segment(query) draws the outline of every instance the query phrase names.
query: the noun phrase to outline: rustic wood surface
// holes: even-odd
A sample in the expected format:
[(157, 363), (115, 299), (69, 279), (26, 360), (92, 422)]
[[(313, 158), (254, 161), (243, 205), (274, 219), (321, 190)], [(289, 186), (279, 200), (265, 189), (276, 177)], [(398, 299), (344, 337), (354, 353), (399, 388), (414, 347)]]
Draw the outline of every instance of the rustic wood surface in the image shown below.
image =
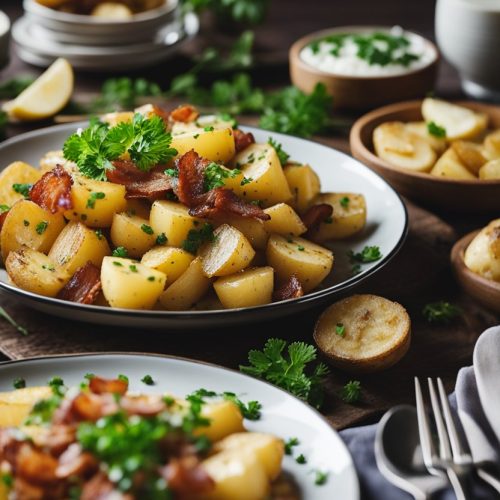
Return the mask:
[[(393, 405), (412, 401), (413, 375), (438, 375), (443, 377), (449, 389), (453, 386), (459, 368), (470, 364), (473, 346), (479, 334), (487, 327), (500, 322), (500, 316), (486, 310), (460, 291), (451, 273), (449, 254), (452, 245), (461, 236), (500, 214), (480, 217), (446, 214), (435, 215), (407, 201), (410, 218), (410, 232), (405, 246), (389, 265), (362, 285), (358, 291), (379, 294), (400, 302), (408, 309), (412, 319), (412, 346), (407, 356), (396, 367), (376, 375), (360, 377), (363, 388), (363, 401), (355, 406), (344, 404), (338, 395), (344, 383), (352, 377), (334, 370), (326, 382), (327, 397), (323, 412), (337, 429), (377, 418), (382, 411)], [(316, 310), (280, 321), (227, 330), (184, 333), (116, 329), (58, 319), (25, 308), (3, 294), (0, 303), (15, 319), (28, 328), (30, 335), (23, 337), (7, 323), (0, 322), (0, 350), (7, 358), (14, 359), (55, 354), (100, 351), (156, 352), (199, 359), (235, 368), (246, 361), (246, 354), (250, 348), (260, 348), (266, 339), (278, 334), (291, 340), (300, 339), (311, 342), (313, 326), (320, 310)], [(434, 2), (430, 0), (410, 3), (394, 0), (379, 2), (375, 10), (369, 0), (343, 2), (314, 0), (309, 2), (275, 0), (268, 21), (258, 32), (258, 50), (280, 63), (264, 65), (253, 75), (261, 85), (276, 86), (287, 82), (286, 48), (298, 37), (313, 30), (341, 24), (400, 24), (432, 36)], [(449, 326), (433, 326), (426, 323), (421, 314), (424, 303), (441, 299), (451, 300), (463, 309), (463, 316)], [(460, 97), (458, 80), (450, 67), (443, 63), (437, 89), (438, 93), (451, 98)], [(142, 72), (142, 76), (165, 82), (176, 72), (186, 67), (186, 58), (180, 57), (165, 64), (165, 70)], [(77, 74), (77, 91), (94, 91), (98, 89), (105, 75)], [(38, 72), (19, 61), (13, 52), (11, 64), (0, 74), (2, 81), (18, 73)], [(318, 141), (348, 152), (348, 140), (346, 134), (333, 137), (319, 137)], [(3, 0), (2, 6), (13, 18), (20, 14), (19, 1)], [(11, 136), (29, 129), (32, 125), (8, 129)], [(199, 50), (199, 41), (188, 48), (191, 52)], [(241, 120), (250, 123), (254, 120)]]

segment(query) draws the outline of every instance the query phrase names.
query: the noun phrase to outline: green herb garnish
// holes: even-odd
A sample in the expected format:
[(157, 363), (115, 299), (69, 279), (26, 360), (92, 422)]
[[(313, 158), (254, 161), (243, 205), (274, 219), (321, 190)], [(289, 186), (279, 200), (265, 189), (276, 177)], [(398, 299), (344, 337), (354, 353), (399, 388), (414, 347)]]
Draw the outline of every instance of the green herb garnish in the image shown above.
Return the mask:
[[(8, 205), (4, 204), (0, 204), (0, 213), (3, 213), (9, 210), (11, 208)], [(29, 226), (29, 223), (28, 224)]]
[(26, 382), (24, 378), (22, 378), (18, 377), (13, 380), (13, 387), (16, 389), (21, 389), (26, 387)]
[(350, 198), (346, 196), (345, 196), (341, 198), (339, 202), (342, 207), (346, 209), (348, 208), (350, 200)]
[(302, 454), (301, 454), (297, 456), (295, 460), (298, 464), (306, 464), (307, 462), (307, 461), (306, 457)]
[(179, 172), (177, 169), (173, 168), (167, 168), (169, 169), (165, 169), (164, 172), (165, 174), (170, 176), (173, 177), (178, 178)]
[(165, 234), (166, 233), (162, 233), (158, 235), (156, 239), (156, 244), (159, 245), (164, 245), (168, 240), (168, 239)]
[(446, 129), (436, 124), (436, 123), (432, 121), (427, 123), (427, 130), (429, 134), (435, 137), (440, 138), (445, 138), (446, 136)]
[(445, 301), (437, 301), (439, 302), (430, 303), (424, 306), (422, 313), (423, 315), (429, 323), (442, 324), (447, 324), (451, 323), (454, 319), (462, 314), (462, 310), (458, 306), (454, 305), (449, 302)]
[(234, 178), (241, 174), (241, 170), (237, 169), (227, 169), (216, 163), (212, 162), (206, 167), (204, 171), (205, 186), (205, 191), (209, 191), (225, 185), (225, 179)]
[(284, 446), (284, 450), (286, 455), (292, 455), (293, 453), (293, 447), (298, 446), (300, 443), (297, 437), (293, 437), (286, 440)]
[(342, 337), (346, 336), (345, 335), (345, 328), (344, 324), (340, 323), (337, 323), (335, 329), (336, 334)]
[(328, 473), (323, 471), (318, 471), (320, 470), (316, 471), (315, 472), (315, 479), (314, 483), (319, 486), (324, 485), (327, 481), (328, 477)]
[(141, 225), (141, 230), (145, 233), (149, 235), (153, 235), (154, 233), (153, 228), (152, 230), (151, 226), (144, 224)]
[(17, 323), (7, 312), (1, 305), (0, 307), (0, 318), (2, 318), (8, 322), (19, 332), (24, 335), (28, 335), (29, 334), (28, 330)]
[(290, 156), (289, 154), (285, 152), (282, 148), (282, 145), (270, 137), (268, 140), (268, 144), (273, 147), (276, 152), (282, 167), (286, 165)]
[(209, 223), (204, 223), (200, 229), (191, 229), (188, 233), (187, 238), (182, 244), (182, 248), (187, 251), (195, 255), (200, 246), (205, 242), (211, 242), (215, 240), (215, 237), (213, 231), (213, 226)]
[(13, 99), (17, 97), (20, 93), (33, 83), (35, 79), (30, 76), (24, 76), (22, 75), (3, 82), (0, 85), (0, 99), (4, 100)]
[(141, 380), (144, 384), (149, 385), (154, 385), (155, 382), (151, 376), (152, 375), (145, 375)]
[(25, 199), (29, 199), (29, 194), (33, 184), (25, 183), (15, 183), (12, 185), (12, 189), (16, 192), (22, 195)]
[(49, 223), (46, 221), (41, 221), (36, 225), (35, 229), (37, 233), (38, 234), (40, 235), (44, 233), (47, 228)]
[(354, 262), (361, 263), (368, 263), (376, 261), (382, 258), (382, 254), (378, 246), (365, 246), (360, 253), (355, 253), (352, 251), (348, 251), (348, 256), (351, 262), (356, 263)]
[(87, 200), (86, 207), (87, 208), (89, 208), (94, 209), (95, 207), (96, 200), (105, 198), (105, 193), (101, 192), (92, 192)]
[(128, 256), (128, 252), (126, 248), (122, 246), (119, 246), (113, 250), (112, 255), (114, 257), (127, 258)]
[(343, 388), (341, 393), (341, 397), (344, 402), (351, 404), (357, 403), (361, 397), (361, 386), (360, 382), (356, 380), (357, 381), (349, 381)]

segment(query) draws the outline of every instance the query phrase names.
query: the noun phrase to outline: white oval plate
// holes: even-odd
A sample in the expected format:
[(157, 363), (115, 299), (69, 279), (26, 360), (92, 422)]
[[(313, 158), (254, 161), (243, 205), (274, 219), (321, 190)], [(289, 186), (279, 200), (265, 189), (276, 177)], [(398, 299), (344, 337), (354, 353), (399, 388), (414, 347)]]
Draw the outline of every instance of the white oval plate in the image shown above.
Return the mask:
[[(291, 456), (284, 456), (283, 469), (294, 477), (302, 491), (302, 499), (329, 500), (333, 498), (345, 500), (359, 500), (359, 488), (355, 468), (348, 450), (339, 436), (321, 415), (309, 406), (284, 391), (269, 384), (234, 371), (213, 365), (177, 358), (155, 355), (106, 353), (48, 357), (0, 363), (0, 391), (12, 391), (12, 381), (18, 377), (24, 378), (29, 386), (44, 385), (54, 376), (61, 376), (68, 386), (76, 386), (82, 381), (85, 374), (90, 372), (106, 378), (115, 378), (119, 373), (128, 376), (131, 390), (146, 393), (170, 392), (181, 397), (201, 388), (218, 392), (230, 391), (239, 395), (243, 401), (258, 400), (262, 405), (262, 415), (259, 421), (244, 421), (248, 430), (274, 434), (285, 440), (296, 436), (301, 444), (294, 449), (296, 456), (302, 452), (307, 460), (307, 464), (299, 466)], [(314, 470), (320, 470), (328, 473), (328, 480), (322, 487), (314, 484)], [(157, 384), (148, 386), (139, 381), (148, 373)]]
[[(399, 196), (382, 178), (352, 157), (328, 147), (299, 138), (248, 127), (243, 128), (253, 133), (257, 142), (266, 142), (270, 136), (279, 142), (295, 161), (311, 164), (320, 177), (323, 191), (342, 191), (362, 193), (366, 199), (368, 217), (366, 227), (361, 233), (352, 239), (326, 244), (334, 252), (335, 262), (333, 270), (318, 289), (300, 298), (254, 307), (226, 310), (197, 311), (152, 311), (117, 309), (100, 306), (78, 304), (41, 296), (18, 288), (10, 282), (4, 270), (0, 270), (0, 290), (16, 296), (18, 300), (31, 307), (60, 317), (116, 326), (146, 328), (160, 328), (166, 331), (197, 328), (205, 330), (210, 327), (227, 326), (271, 319), (292, 314), (328, 301), (332, 302), (340, 294), (351, 290), (369, 276), (378, 271), (396, 254), (404, 242), (408, 228), (408, 222), (406, 208)], [(51, 127), (23, 134), (0, 144), (1, 169), (14, 161), (21, 160), (37, 166), (40, 159), (47, 151), (61, 149), (65, 139), (79, 127), (86, 127), (86, 122)], [(383, 257), (378, 261), (364, 265), (360, 273), (353, 277), (347, 254), (349, 250), (360, 252), (365, 245), (379, 246)]]

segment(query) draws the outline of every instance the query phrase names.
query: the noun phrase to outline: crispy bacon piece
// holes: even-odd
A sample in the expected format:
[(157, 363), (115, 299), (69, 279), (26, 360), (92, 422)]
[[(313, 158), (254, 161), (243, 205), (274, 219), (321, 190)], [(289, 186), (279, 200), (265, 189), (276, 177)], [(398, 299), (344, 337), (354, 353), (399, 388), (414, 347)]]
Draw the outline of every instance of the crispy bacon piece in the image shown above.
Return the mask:
[(295, 274), (292, 274), (288, 280), (276, 290), (273, 294), (273, 302), (281, 301), (294, 298), (302, 297), (304, 294), (302, 286)]
[(170, 116), (173, 121), (188, 123), (195, 121), (198, 118), (199, 114), (198, 110), (194, 107), (190, 105), (181, 105), (171, 111)]
[(118, 379), (106, 379), (99, 377), (95, 376), (90, 379), (89, 384), (89, 388), (93, 393), (98, 394), (104, 394), (109, 393), (114, 394), (125, 395), (128, 389), (128, 383), (126, 380)]
[(58, 465), (58, 460), (51, 455), (35, 449), (31, 444), (25, 443), (19, 449), (16, 459), (15, 468), (16, 474), (33, 484), (43, 485), (47, 483), (57, 482), (56, 470)]
[(270, 216), (263, 211), (259, 206), (245, 202), (241, 199), (231, 190), (223, 188), (217, 188), (208, 192), (201, 203), (189, 210), (189, 214), (195, 217), (208, 218), (216, 218), (225, 215), (235, 215), (247, 218), (254, 218), (262, 220), (269, 220)]
[(245, 133), (238, 129), (233, 129), (233, 134), (235, 142), (235, 146), (236, 152), (240, 152), (255, 142), (255, 138), (251, 132)]
[(113, 183), (125, 185), (126, 189), (126, 198), (130, 199), (135, 198), (142, 198), (157, 199), (164, 198), (166, 193), (173, 190), (174, 183), (171, 177), (164, 174), (165, 166), (159, 166), (147, 172), (139, 170), (132, 161), (120, 160), (116, 160), (112, 162), (114, 169), (110, 169), (106, 171), (107, 179)]
[(97, 395), (99, 394), (81, 392), (73, 400), (65, 400), (61, 406), (56, 411), (53, 418), (53, 423), (60, 424), (72, 424), (86, 420), (94, 422), (104, 416), (117, 412), (119, 408), (112, 394)]
[(72, 476), (87, 476), (97, 471), (98, 467), (98, 461), (89, 453), (83, 451), (79, 443), (74, 443), (60, 456), (56, 472), (56, 476), (61, 479), (66, 479)]
[(70, 195), (71, 187), (73, 183), (71, 176), (61, 165), (57, 165), (54, 169), (44, 174), (32, 187), (30, 191), (30, 199), (44, 209), (53, 213), (62, 212), (72, 208), (72, 203)]
[(9, 212), (9, 210), (6, 210), (0, 214), (0, 232), (2, 228), (6, 218)]
[(215, 484), (213, 480), (200, 465), (199, 460), (196, 456), (190, 456), (177, 459), (171, 459), (168, 465), (161, 469), (161, 473), (171, 490), (183, 498), (185, 497), (190, 498), (191, 495), (205, 493), (209, 492), (213, 489)]
[(85, 304), (92, 304), (96, 299), (101, 289), (100, 270), (93, 264), (89, 261), (88, 263), (78, 269), (67, 284), (61, 289), (57, 296), (60, 299)]
[(84, 484), (81, 494), (80, 500), (133, 500), (133, 495), (125, 494), (116, 489), (113, 483), (108, 478), (105, 473), (100, 472), (92, 477), (91, 479)]
[(331, 205), (322, 203), (324, 204), (317, 204), (310, 207), (307, 211), (302, 217), (303, 224), (308, 228), (308, 231), (313, 231), (323, 222), (331, 216), (333, 212), (333, 208)]
[(179, 201), (189, 207), (193, 207), (197, 205), (201, 196), (204, 195), (205, 187), (204, 171), (211, 162), (201, 157), (192, 149), (176, 160), (175, 164), (178, 171), (178, 181), (175, 192), (179, 199)]
[(137, 415), (145, 417), (151, 417), (157, 415), (166, 409), (165, 403), (160, 399), (156, 400), (150, 397), (144, 396), (139, 396), (137, 397), (123, 397), (120, 402), (121, 407), (130, 415)]
[(67, 449), (76, 439), (76, 428), (70, 425), (54, 424), (50, 426), (44, 447), (54, 456), (58, 456), (64, 453)]

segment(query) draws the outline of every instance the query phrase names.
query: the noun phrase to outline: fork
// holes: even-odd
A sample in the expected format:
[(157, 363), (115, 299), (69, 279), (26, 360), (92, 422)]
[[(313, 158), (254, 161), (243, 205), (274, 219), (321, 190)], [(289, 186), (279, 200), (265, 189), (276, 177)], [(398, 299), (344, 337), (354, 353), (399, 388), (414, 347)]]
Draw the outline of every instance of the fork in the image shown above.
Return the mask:
[(428, 417), (424, 407), (423, 396), (420, 381), (415, 376), (415, 386), (417, 413), (419, 433), (424, 463), (431, 474), (443, 476), (447, 475), (458, 500), (468, 500), (472, 498), (469, 492), (468, 478), (473, 469), (473, 462), (472, 457), (464, 448), (456, 429), (444, 387), (441, 379), (437, 378), (437, 384), (440, 403), (437, 396), (434, 381), (428, 377), (428, 383), (433, 416), (436, 426), (439, 445), (439, 454), (437, 454), (431, 433)]

